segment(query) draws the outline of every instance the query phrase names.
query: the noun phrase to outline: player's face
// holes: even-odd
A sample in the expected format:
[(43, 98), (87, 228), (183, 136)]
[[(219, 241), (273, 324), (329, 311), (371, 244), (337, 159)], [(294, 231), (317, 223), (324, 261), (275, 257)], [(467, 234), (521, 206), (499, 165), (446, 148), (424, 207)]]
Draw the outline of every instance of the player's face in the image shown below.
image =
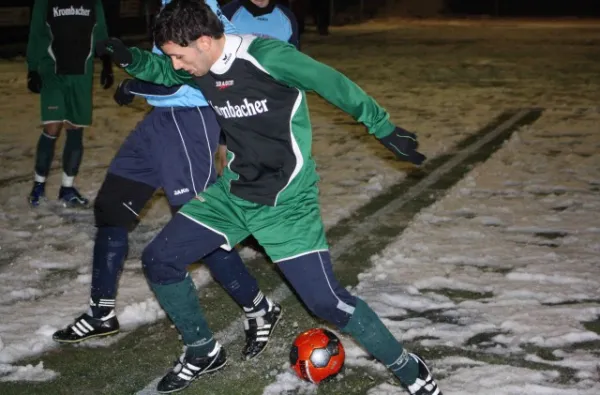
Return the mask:
[(161, 46), (162, 51), (171, 58), (172, 63), (175, 70), (183, 70), (195, 76), (202, 76), (207, 74), (212, 64), (211, 63), (207, 51), (203, 49), (203, 45), (196, 42), (191, 43), (186, 48), (170, 41)]
[(251, 0), (257, 7), (264, 8), (268, 6), (270, 0)]

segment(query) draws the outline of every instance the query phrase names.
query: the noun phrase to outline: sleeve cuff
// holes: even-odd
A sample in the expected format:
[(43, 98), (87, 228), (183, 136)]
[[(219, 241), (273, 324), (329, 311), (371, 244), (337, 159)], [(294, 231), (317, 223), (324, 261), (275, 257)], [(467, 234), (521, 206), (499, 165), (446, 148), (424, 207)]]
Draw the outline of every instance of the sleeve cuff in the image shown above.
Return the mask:
[(395, 130), (396, 126), (387, 120), (383, 125), (378, 128), (373, 134), (376, 138), (380, 139), (389, 136)]

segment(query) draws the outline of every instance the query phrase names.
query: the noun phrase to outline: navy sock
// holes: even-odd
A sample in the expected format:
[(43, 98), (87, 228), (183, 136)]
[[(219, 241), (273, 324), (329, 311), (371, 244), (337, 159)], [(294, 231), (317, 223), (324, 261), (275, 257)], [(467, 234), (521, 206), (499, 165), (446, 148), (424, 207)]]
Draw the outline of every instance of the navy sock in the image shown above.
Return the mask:
[(120, 227), (99, 227), (97, 231), (93, 253), (93, 267), (91, 289), (91, 299), (90, 303), (93, 316), (97, 318), (102, 317), (114, 309), (119, 277), (128, 251), (128, 233), (127, 229)]
[(260, 290), (257, 281), (249, 272), (236, 250), (228, 251), (219, 248), (210, 254), (204, 257), (203, 260), (209, 268), (213, 277), (227, 292), (247, 313), (257, 312), (263, 309), (267, 311), (269, 307), (268, 302)]

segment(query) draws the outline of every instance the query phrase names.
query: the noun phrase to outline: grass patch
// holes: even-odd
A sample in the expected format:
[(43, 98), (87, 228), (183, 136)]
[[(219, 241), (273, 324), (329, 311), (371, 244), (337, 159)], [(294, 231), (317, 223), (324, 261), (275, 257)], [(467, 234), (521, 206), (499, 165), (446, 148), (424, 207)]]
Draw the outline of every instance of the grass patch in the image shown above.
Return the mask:
[[(587, 330), (600, 334), (600, 318), (597, 319), (593, 321), (585, 322), (584, 321), (583, 325)], [(600, 300), (593, 302), (596, 303), (600, 303)]]
[(444, 295), (456, 302), (460, 302), (466, 300), (474, 300), (490, 298), (494, 295), (492, 292), (480, 292), (464, 290), (456, 289), (443, 288), (441, 289), (420, 289), (421, 293), (434, 293)]
[(494, 342), (492, 339), (498, 335), (506, 334), (506, 332), (496, 331), (494, 332), (485, 332), (477, 334), (467, 340), (466, 345), (469, 346), (483, 347), (487, 348), (492, 347), (497, 345), (498, 343)]

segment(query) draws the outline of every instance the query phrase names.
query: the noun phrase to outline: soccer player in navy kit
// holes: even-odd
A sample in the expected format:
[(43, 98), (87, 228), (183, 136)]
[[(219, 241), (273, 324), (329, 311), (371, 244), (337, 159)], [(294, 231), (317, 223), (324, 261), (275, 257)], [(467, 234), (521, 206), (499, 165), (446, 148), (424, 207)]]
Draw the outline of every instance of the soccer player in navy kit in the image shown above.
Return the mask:
[[(136, 224), (139, 214), (156, 190), (162, 188), (174, 213), (183, 205), (216, 181), (214, 158), (220, 131), (214, 112), (199, 91), (188, 86), (165, 87), (129, 78), (121, 83), (115, 94), (115, 101), (121, 105), (129, 104), (136, 95), (143, 96), (154, 109), (137, 125), (124, 142), (112, 161), (95, 202), (94, 211), (97, 230), (93, 254), (93, 265), (89, 311), (81, 315), (65, 328), (56, 332), (52, 338), (59, 343), (76, 343), (95, 337), (112, 335), (119, 331), (119, 324), (114, 310), (119, 278), (128, 249), (128, 233)], [(214, 277), (246, 312), (245, 322), (246, 344), (242, 352), (246, 359), (253, 358), (263, 351), (280, 315), (280, 307), (262, 294), (255, 279), (250, 274), (236, 251), (217, 250), (203, 259)], [(207, 0), (208, 4), (226, 25), (228, 31), (235, 32), (235, 28), (222, 16), (216, 0)], [(194, 285), (189, 276), (180, 291), (197, 298)], [(217, 343), (213, 348), (221, 350)], [(154, 52), (163, 54), (155, 47)]]

